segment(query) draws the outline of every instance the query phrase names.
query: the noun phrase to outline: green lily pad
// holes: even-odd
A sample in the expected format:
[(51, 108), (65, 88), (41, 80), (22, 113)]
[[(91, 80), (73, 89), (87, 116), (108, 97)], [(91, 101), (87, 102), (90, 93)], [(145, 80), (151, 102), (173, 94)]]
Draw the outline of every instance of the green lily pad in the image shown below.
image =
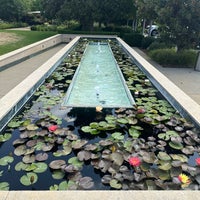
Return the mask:
[(0, 182), (0, 190), (7, 191), (9, 190), (9, 183), (7, 182)]
[(34, 124), (29, 124), (26, 128), (28, 129), (26, 130), (32, 131), (37, 130), (39, 127)]
[(122, 188), (122, 184), (117, 181), (119, 180), (113, 179), (110, 181), (110, 186), (115, 189), (121, 189)]
[(116, 140), (123, 140), (124, 139), (124, 135), (123, 134), (119, 132), (116, 132), (111, 135), (113, 139), (114, 138)]
[(49, 190), (52, 191), (58, 191), (59, 190), (59, 186), (55, 184), (52, 186), (50, 186)]
[(133, 139), (135, 139), (139, 138), (139, 137), (141, 134), (141, 132), (134, 127), (132, 126), (129, 130), (129, 134), (131, 135)]
[(128, 124), (130, 122), (125, 118), (120, 118), (116, 120), (118, 121), (116, 122), (123, 124)]
[(64, 149), (63, 150), (59, 150), (53, 153), (54, 156), (56, 157), (69, 155), (72, 151), (72, 148), (69, 146), (64, 146)]
[(54, 172), (53, 170), (52, 177), (57, 180), (62, 179), (64, 178), (65, 174), (64, 172), (59, 170), (55, 170)]
[(8, 165), (8, 164), (13, 162), (14, 160), (15, 159), (11, 156), (6, 156), (0, 159), (0, 166), (4, 166)]
[(182, 154), (170, 154), (170, 156), (171, 156), (173, 160), (177, 160), (183, 162), (183, 163), (186, 162), (187, 164), (188, 160), (188, 157)]
[(12, 120), (8, 125), (8, 127), (13, 128), (17, 128), (23, 123), (20, 121), (16, 121)]
[(26, 169), (28, 165), (29, 164), (22, 163), (24, 162), (20, 162), (15, 165), (15, 170), (18, 171), (22, 171)]
[(46, 171), (48, 167), (49, 166), (45, 163), (39, 162), (40, 163), (35, 163), (36, 167), (37, 168), (33, 170), (33, 172), (38, 173), (42, 173)]
[(171, 169), (172, 165), (171, 166), (171, 162), (162, 162), (164, 163), (160, 163), (162, 164), (157, 167), (162, 170), (167, 171), (170, 169)]
[(9, 140), (12, 136), (10, 133), (4, 133), (6, 134), (1, 134), (0, 137), (0, 142), (4, 142)]
[(71, 181), (66, 182), (68, 181), (64, 181), (59, 184), (59, 190), (68, 190), (72, 189), (77, 188), (77, 186), (75, 182), (70, 180)]
[(36, 169), (37, 169), (37, 167), (35, 163), (33, 163), (29, 165), (25, 168), (25, 171), (32, 171)]
[(71, 164), (76, 167), (81, 168), (82, 168), (82, 167), (84, 163), (84, 162), (79, 161), (77, 157), (73, 157), (69, 159), (68, 162), (70, 164)]
[(182, 144), (178, 142), (171, 142), (173, 141), (169, 142), (169, 146), (173, 148), (173, 149), (180, 150), (184, 148)]
[(164, 181), (169, 180), (171, 178), (170, 175), (169, 171), (159, 170), (158, 173), (159, 178)]
[(158, 158), (161, 160), (166, 161), (170, 161), (171, 159), (171, 157), (165, 152), (159, 152), (158, 154)]
[(37, 182), (38, 178), (37, 174), (33, 173), (27, 173), (27, 174), (22, 176), (20, 179), (21, 184), (26, 185), (24, 186), (28, 186), (32, 185)]

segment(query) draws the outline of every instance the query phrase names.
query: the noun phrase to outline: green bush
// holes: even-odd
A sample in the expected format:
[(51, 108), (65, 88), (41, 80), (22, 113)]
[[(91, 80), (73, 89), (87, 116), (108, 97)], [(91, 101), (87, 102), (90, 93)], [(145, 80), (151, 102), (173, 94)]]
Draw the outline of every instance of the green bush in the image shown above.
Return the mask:
[(167, 44), (163, 42), (157, 41), (153, 41), (155, 42), (151, 43), (147, 49), (149, 50), (162, 49), (166, 49), (174, 47), (176, 45), (171, 44)]
[(151, 37), (144, 37), (142, 41), (142, 45), (140, 46), (144, 49), (147, 49), (153, 42), (154, 44), (155, 38)]
[(162, 65), (163, 66), (168, 66), (185, 67), (194, 67), (196, 62), (197, 54), (197, 52), (190, 50), (186, 50), (178, 52), (175, 51), (175, 49), (157, 49), (155, 50), (149, 51), (148, 55), (155, 61)]
[(124, 41), (130, 45), (131, 46), (137, 47), (141, 47), (142, 46), (142, 42), (144, 37), (143, 35), (139, 33), (134, 32), (132, 33), (125, 33), (123, 37), (122, 37)]
[(5, 29), (16, 28), (21, 27), (25, 27), (28, 25), (26, 23), (18, 22), (9, 23), (7, 22), (0, 22), (0, 29)]

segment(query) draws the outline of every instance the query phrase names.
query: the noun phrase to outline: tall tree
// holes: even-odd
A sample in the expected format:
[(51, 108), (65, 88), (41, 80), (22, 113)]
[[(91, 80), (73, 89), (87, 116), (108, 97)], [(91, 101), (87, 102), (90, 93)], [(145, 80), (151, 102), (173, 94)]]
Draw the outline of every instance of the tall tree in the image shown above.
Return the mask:
[(20, 21), (21, 19), (27, 11), (27, 5), (25, 0), (0, 0), (0, 18), (6, 21)]
[(64, 4), (63, 4), (62, 8), (58, 13), (59, 17), (63, 20), (75, 20), (79, 21), (82, 30), (92, 30), (94, 21), (95, 15), (97, 8), (95, 5), (95, 1), (91, 0), (65, 0)]
[(144, 33), (144, 30), (146, 26), (146, 22), (147, 20), (150, 26), (151, 26), (154, 20), (155, 21), (157, 19), (157, 15), (156, 8), (159, 3), (159, 0), (136, 0), (137, 14), (137, 15), (141, 20), (142, 18), (143, 24), (143, 28), (142, 32)]
[(160, 3), (158, 11), (159, 17), (158, 19), (161, 24), (165, 24), (166, 30), (168, 34), (168, 38), (174, 42), (177, 46), (179, 51), (180, 50), (184, 48), (187, 48), (193, 44), (195, 43), (195, 41), (199, 39), (200, 35), (200, 2), (199, 0), (175, 0), (177, 1), (171, 0), (161, 0)]

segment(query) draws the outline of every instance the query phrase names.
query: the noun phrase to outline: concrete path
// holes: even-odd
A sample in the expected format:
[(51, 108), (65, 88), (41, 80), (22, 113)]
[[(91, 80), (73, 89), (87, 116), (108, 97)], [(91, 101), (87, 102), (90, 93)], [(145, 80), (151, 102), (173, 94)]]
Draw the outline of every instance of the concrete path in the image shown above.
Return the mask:
[(1, 98), (5, 95), (12, 89), (22, 81), (29, 75), (39, 67), (43, 64), (56, 53), (67, 44), (61, 44), (57, 46), (52, 48), (33, 57), (22, 62), (4, 70), (0, 72), (0, 98)]
[(200, 72), (190, 68), (185, 68), (163, 67), (150, 59), (146, 54), (139, 49), (138, 48), (134, 48), (134, 50), (135, 50), (147, 60), (156, 68), (168, 78), (183, 91), (195, 101), (199, 104), (200, 104)]

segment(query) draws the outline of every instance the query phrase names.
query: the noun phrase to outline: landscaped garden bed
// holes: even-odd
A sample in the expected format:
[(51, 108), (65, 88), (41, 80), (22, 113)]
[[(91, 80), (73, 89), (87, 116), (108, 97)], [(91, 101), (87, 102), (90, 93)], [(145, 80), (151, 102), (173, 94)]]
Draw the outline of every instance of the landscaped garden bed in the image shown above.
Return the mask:
[(200, 140), (198, 128), (184, 118), (168, 103), (151, 83), (145, 74), (139, 70), (132, 60), (121, 48), (115, 40), (105, 40), (110, 44), (118, 64), (125, 78), (127, 84), (136, 102), (132, 109), (120, 108), (104, 108), (100, 106), (93, 108), (68, 108), (62, 106), (63, 99), (83, 54), (89, 40), (83, 38), (78, 44), (67, 56), (56, 70), (36, 92), (32, 98), (18, 115), (11, 120), (4, 132), (0, 136), (1, 150), (0, 165), (0, 190), (49, 190), (87, 189), (108, 190), (112, 189), (135, 190), (178, 190), (185, 189), (198, 190), (200, 182), (200, 164), (199, 147)]

